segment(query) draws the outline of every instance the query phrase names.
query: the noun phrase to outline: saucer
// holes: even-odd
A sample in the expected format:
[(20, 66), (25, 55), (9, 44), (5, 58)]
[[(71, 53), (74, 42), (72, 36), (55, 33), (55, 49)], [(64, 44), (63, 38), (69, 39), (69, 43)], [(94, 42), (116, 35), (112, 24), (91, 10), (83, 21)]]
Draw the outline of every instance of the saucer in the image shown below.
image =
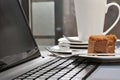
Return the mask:
[(72, 52), (72, 50), (66, 47), (64, 47), (62, 48), (57, 45), (54, 46), (48, 47), (47, 46), (47, 50), (51, 52), (58, 53), (67, 54), (71, 54)]
[[(76, 36), (74, 37), (67, 37), (70, 39), (74, 41), (75, 42), (79, 42), (80, 41), (78, 37)], [(61, 38), (57, 40), (61, 42), (62, 41), (66, 41), (70, 42), (64, 37)]]
[(67, 37), (73, 40), (75, 41), (73, 42), (71, 42), (67, 40), (67, 39), (63, 37), (63, 38), (58, 39), (59, 43), (63, 43), (74, 44), (87, 45), (88, 45), (88, 42), (86, 41), (80, 41), (78, 37), (76, 36), (74, 37)]
[(64, 49), (60, 48), (57, 44), (56, 46), (48, 47), (47, 48), (48, 52), (49, 51), (53, 54), (59, 57), (68, 57), (77, 56), (89, 59), (93, 61), (97, 61), (100, 62), (98, 61), (103, 62), (120, 62), (120, 47), (116, 47), (115, 51), (115, 55), (109, 56), (102, 55), (104, 56), (100, 55), (102, 56), (96, 56), (88, 55), (88, 53), (87, 49), (83, 49), (75, 50), (68, 49), (62, 48)]

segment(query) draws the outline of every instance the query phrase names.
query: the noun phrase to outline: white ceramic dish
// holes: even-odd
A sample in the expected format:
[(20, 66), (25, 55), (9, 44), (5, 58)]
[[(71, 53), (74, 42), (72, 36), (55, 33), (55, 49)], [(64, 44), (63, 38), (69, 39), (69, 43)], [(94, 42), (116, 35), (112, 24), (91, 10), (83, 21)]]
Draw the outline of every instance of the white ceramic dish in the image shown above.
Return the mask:
[(71, 42), (67, 40), (67, 39), (63, 37), (63, 38), (58, 39), (59, 42), (72, 44), (80, 44), (85, 45), (83, 44), (87, 45), (88, 43), (89, 42), (80, 41), (78, 37), (74, 36), (76, 37), (67, 37), (70, 39), (74, 40), (74, 42)]
[[(80, 39), (76, 36), (72, 36), (74, 37), (67, 37), (70, 39), (74, 40), (74, 42), (71, 42), (67, 40), (67, 39), (63, 37), (63, 38), (58, 39), (59, 42), (67, 43), (74, 44), (83, 44), (81, 45), (86, 44), (84, 45), (88, 44), (88, 42), (79, 40)], [(117, 42), (120, 42), (120, 39), (117, 39)]]
[(49, 49), (49, 51), (53, 52), (54, 55), (61, 57), (67, 57), (76, 56), (92, 59), (90, 60), (94, 59), (92, 60), (96, 59), (94, 60), (98, 59), (103, 61), (107, 61), (110, 62), (108, 61), (112, 62), (116, 62), (114, 61), (119, 60), (120, 62), (120, 49), (116, 49), (115, 52), (115, 56), (93, 56), (87, 55), (88, 53), (87, 54), (87, 49), (75, 50), (71, 51), (73, 50), (67, 49), (60, 49), (59, 46), (55, 46), (47, 48)]
[(72, 49), (71, 51), (70, 49), (65, 47), (64, 48), (60, 48), (57, 44), (56, 46), (48, 47), (47, 48), (50, 52), (59, 53), (65, 54), (63, 53), (68, 54), (66, 53), (71, 54), (72, 53)]
[[(115, 52), (115, 56), (93, 56), (87, 55), (87, 53), (86, 53), (78, 52), (78, 56), (88, 58), (96, 59), (107, 60), (116, 59), (120, 59), (120, 50), (118, 49), (116, 49)], [(87, 52), (87, 49), (86, 51)], [(104, 53), (103, 52), (103, 54), (104, 54)], [(85, 52), (85, 51), (84, 51), (84, 52)]]

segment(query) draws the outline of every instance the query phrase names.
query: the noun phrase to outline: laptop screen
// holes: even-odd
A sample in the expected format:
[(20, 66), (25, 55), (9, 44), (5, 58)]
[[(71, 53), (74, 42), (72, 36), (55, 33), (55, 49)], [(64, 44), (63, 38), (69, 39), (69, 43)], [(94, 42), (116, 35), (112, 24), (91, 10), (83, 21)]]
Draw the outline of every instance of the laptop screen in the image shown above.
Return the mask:
[(26, 61), (34, 58), (39, 56), (40, 54), (38, 48), (32, 35), (30, 29), (23, 13), (23, 11), (20, 5), (18, 0), (0, 0), (0, 71), (3, 71), (5, 69), (15, 65)]

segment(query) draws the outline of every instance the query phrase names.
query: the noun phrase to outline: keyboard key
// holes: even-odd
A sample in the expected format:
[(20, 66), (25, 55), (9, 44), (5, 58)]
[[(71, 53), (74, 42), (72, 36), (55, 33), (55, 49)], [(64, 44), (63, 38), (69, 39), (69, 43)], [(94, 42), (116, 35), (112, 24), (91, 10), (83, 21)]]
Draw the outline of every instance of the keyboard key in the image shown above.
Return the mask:
[(56, 60), (53, 60), (47, 63), (35, 68), (36, 69), (34, 69), (30, 71), (29, 71), (21, 76), (20, 76), (17, 78), (13, 80), (71, 80), (69, 79), (74, 80), (79, 80), (81, 79), (94, 68), (94, 65), (89, 65), (87, 64), (85, 59), (77, 58), (71, 58), (73, 59), (69, 58), (65, 59), (56, 58)]

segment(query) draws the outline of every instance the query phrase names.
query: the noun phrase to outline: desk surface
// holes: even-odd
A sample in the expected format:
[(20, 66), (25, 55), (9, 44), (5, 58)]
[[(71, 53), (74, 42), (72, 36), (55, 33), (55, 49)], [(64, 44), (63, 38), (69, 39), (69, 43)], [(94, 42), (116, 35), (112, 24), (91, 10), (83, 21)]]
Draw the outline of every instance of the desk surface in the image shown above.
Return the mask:
[[(120, 80), (120, 76), (119, 78), (120, 72), (120, 63), (101, 63), (101, 65), (86, 79), (89, 80)], [(44, 56), (45, 57), (51, 54), (51, 53), (46, 50), (45, 47), (47, 46), (38, 46), (40, 47), (40, 51), (43, 57)]]

